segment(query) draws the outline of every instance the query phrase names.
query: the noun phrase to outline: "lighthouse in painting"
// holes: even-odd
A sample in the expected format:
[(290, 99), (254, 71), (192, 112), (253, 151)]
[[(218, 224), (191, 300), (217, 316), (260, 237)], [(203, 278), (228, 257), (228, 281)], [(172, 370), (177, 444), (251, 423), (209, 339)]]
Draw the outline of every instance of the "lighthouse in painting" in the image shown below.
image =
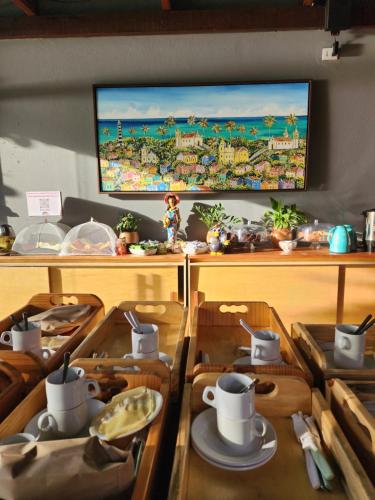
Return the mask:
[(122, 142), (123, 138), (122, 133), (122, 124), (121, 120), (118, 120), (117, 125), (117, 138), (118, 142)]

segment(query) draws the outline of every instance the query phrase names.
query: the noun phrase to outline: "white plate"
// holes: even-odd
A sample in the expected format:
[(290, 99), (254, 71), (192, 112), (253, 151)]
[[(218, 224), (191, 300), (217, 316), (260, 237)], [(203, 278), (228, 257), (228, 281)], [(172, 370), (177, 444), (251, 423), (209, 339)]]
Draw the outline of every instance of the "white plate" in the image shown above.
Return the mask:
[[(165, 353), (161, 352), (159, 352), (159, 360), (169, 365), (172, 365), (173, 361), (172, 357), (171, 357)], [(133, 359), (135, 361), (142, 361), (143, 359), (134, 359), (132, 353), (128, 353), (123, 356), (123, 358), (129, 359)], [(148, 359), (149, 358), (144, 358), (144, 359)]]
[(261, 365), (279, 365), (284, 364), (284, 363), (281, 357), (279, 359), (271, 360), (267, 360), (252, 359), (251, 356), (245, 356), (235, 360), (233, 363), (235, 365), (254, 365), (252, 366)]
[[(39, 416), (47, 410), (46, 408), (36, 414), (28, 423), (25, 428), (23, 432), (28, 433), (34, 435), (37, 441), (45, 441), (57, 439), (53, 432), (49, 432), (40, 434), (40, 432), (37, 424)], [(87, 424), (83, 430), (75, 437), (89, 437), (89, 428), (92, 420), (96, 415), (105, 405), (102, 401), (95, 399), (88, 399), (88, 406), (89, 420)]]
[(220, 438), (217, 428), (216, 410), (212, 408), (204, 411), (197, 416), (194, 421), (191, 428), (191, 437), (192, 445), (196, 452), (204, 459), (208, 461), (212, 464), (230, 470), (250, 470), (258, 467), (269, 461), (274, 455), (277, 449), (277, 437), (274, 429), (270, 422), (261, 415), (257, 414), (266, 424), (266, 432), (259, 449), (255, 451), (245, 453), (241, 455), (234, 454), (232, 449)]
[(155, 255), (157, 252), (157, 248), (158, 247), (145, 250), (147, 249), (133, 249), (129, 247), (129, 250), (131, 254), (139, 256), (148, 256)]
[[(146, 422), (140, 422), (138, 427), (137, 427), (131, 431), (121, 435), (117, 436), (116, 439), (122, 438), (140, 431), (144, 428), (156, 418), (160, 412), (163, 404), (163, 396), (157, 391), (150, 389), (150, 391), (154, 394), (155, 400), (155, 408), (153, 412), (147, 417)], [(90, 426), (89, 431), (90, 435), (96, 436), (100, 439), (105, 440), (105, 436), (98, 433), (96, 429), (92, 426)], [(126, 392), (121, 393), (126, 395)]]

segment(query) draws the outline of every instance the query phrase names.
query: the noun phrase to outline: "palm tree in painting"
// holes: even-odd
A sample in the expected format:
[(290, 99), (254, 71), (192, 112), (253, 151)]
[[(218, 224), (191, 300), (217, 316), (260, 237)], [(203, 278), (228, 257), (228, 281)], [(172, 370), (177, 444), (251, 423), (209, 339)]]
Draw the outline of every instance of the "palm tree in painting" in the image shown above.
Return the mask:
[(257, 134), (258, 136), (259, 131), (256, 127), (252, 127), (249, 131), (250, 135), (252, 135), (256, 141), (257, 138)]
[(167, 127), (163, 126), (159, 126), (157, 130), (157, 133), (161, 136), (162, 136), (166, 135), (168, 130)]
[(201, 128), (208, 128), (208, 122), (207, 118), (201, 118), (198, 123)]
[(147, 132), (148, 134), (149, 129), (150, 128), (146, 125), (143, 125), (141, 128), (145, 136), (146, 136)]
[(193, 115), (192, 115), (187, 118), (187, 124), (191, 126), (193, 126), (194, 125), (196, 121), (196, 117)]
[(222, 128), (219, 124), (215, 123), (217, 124), (215, 124), (211, 127), (213, 132), (216, 134), (219, 134), (221, 132)]
[(274, 125), (276, 121), (276, 119), (275, 117), (271, 115), (268, 115), (263, 118), (263, 121), (266, 127), (268, 128), (269, 132), (269, 139), (270, 137), (270, 131), (271, 129)]
[(298, 118), (294, 113), (291, 114), (285, 117), (285, 121), (287, 125), (293, 127), (294, 125), (295, 129), (297, 124)]
[(236, 128), (236, 123), (232, 120), (225, 123), (224, 127), (229, 133), (230, 137), (230, 141), (231, 143), (232, 133)]
[(136, 135), (137, 131), (134, 127), (132, 127), (128, 129), (129, 134), (132, 136)]
[(109, 128), (105, 127), (104, 129), (103, 127), (103, 134), (107, 137), (111, 136), (110, 135), (110, 131)]
[(246, 127), (244, 125), (240, 125), (237, 127), (237, 131), (241, 134), (245, 134), (246, 130)]
[(176, 124), (176, 121), (174, 117), (173, 116), (169, 116), (165, 119), (164, 124), (168, 130)]

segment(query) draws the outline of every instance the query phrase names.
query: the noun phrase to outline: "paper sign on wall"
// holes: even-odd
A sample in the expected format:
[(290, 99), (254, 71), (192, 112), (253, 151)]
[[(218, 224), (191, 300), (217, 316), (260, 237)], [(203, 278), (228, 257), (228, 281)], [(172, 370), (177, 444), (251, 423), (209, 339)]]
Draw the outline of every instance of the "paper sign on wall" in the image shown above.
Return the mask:
[(27, 206), (29, 216), (60, 216), (62, 211), (61, 200), (61, 191), (45, 191), (43, 192), (26, 192)]

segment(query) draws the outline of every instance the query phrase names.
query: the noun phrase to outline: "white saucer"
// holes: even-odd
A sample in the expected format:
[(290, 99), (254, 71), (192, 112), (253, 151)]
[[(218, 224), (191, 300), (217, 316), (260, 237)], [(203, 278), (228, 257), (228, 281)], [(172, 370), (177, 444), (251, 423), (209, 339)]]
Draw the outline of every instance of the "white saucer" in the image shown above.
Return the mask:
[(258, 450), (241, 454), (243, 455), (234, 454), (233, 450), (221, 439), (217, 429), (216, 409), (210, 408), (199, 414), (195, 419), (191, 427), (191, 437), (192, 445), (196, 452), (205, 460), (215, 466), (229, 470), (251, 470), (263, 465), (273, 457), (277, 449), (277, 437), (274, 429), (270, 422), (258, 413), (257, 417), (263, 420), (266, 425), (266, 432)]
[(252, 359), (251, 356), (245, 356), (235, 360), (233, 363), (235, 365), (254, 365), (252, 366), (259, 365), (279, 365), (284, 364), (284, 363), (281, 357), (274, 360), (268, 360)]
[[(58, 439), (52, 432), (48, 432), (40, 433), (40, 431), (37, 424), (39, 416), (47, 410), (46, 408), (36, 414), (28, 423), (25, 428), (23, 432), (28, 433), (34, 435), (37, 441), (46, 441), (51, 440)], [(106, 405), (102, 401), (95, 399), (88, 399), (88, 407), (89, 419), (85, 427), (79, 434), (73, 437), (89, 437), (89, 429), (91, 422), (92, 418)]]
[[(165, 353), (159, 351), (159, 360), (169, 365), (172, 365), (173, 361), (172, 357), (168, 355)], [(133, 354), (132, 353), (128, 353), (123, 356), (123, 358), (132, 359), (134, 359)], [(142, 361), (142, 359), (139, 359), (139, 361)], [(138, 359), (135, 359), (136, 362)], [(143, 359), (147, 359), (149, 358), (145, 358)]]

